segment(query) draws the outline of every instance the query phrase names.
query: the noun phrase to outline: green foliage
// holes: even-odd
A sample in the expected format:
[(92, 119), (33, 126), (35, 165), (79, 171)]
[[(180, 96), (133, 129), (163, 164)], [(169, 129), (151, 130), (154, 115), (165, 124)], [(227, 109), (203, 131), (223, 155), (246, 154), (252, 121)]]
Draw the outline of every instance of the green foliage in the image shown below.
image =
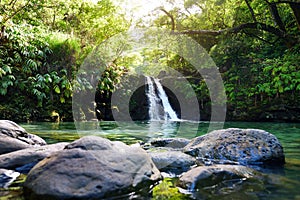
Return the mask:
[[(298, 24), (300, 19), (292, 8), (291, 4), (286, 2), (255, 0), (246, 1), (244, 0), (214, 1), (210, 0), (200, 1), (189, 0), (184, 3), (185, 8), (183, 9), (178, 6), (168, 10), (169, 14), (161, 13), (161, 17), (154, 21), (155, 26), (165, 26), (170, 29), (171, 27), (171, 16), (175, 19), (176, 31), (178, 32), (183, 31), (202, 45), (208, 51), (218, 67), (223, 79), (228, 100), (228, 110), (230, 119), (257, 120), (258, 115), (262, 114), (261, 110), (271, 107), (282, 106), (294, 108), (298, 108), (299, 102), (299, 67), (300, 62), (299, 57), (300, 47), (297, 43), (300, 37)], [(200, 102), (204, 103), (204, 107), (210, 107), (209, 96), (210, 95), (204, 82), (192, 66), (183, 59), (178, 56), (169, 57), (168, 65), (190, 78), (189, 81), (196, 92)], [(252, 111), (257, 112), (247, 118), (240, 118), (239, 114), (235, 115), (234, 113), (251, 113)], [(244, 24), (259, 22), (256, 27), (248, 28), (241, 28)], [(201, 34), (188, 33), (192, 30), (202, 30)], [(216, 31), (228, 29), (219, 35)], [(276, 32), (285, 34), (283, 35), (273, 33)], [(184, 87), (177, 89), (184, 91)], [(269, 28), (263, 28), (263, 24)], [(270, 31), (271, 28), (274, 32)]]
[[(100, 94), (107, 94), (114, 92), (117, 86), (120, 84), (122, 75), (126, 72), (126, 70), (123, 66), (119, 66), (112, 64), (109, 66), (108, 66), (102, 74), (100, 79), (98, 83), (97, 91), (101, 93)], [(119, 87), (121, 87), (120, 85)]]
[(277, 94), (287, 93), (291, 91), (300, 91), (300, 74), (299, 70), (300, 68), (299, 64), (300, 62), (299, 55), (287, 51), (284, 55), (278, 58), (270, 59), (266, 59), (263, 65), (263, 78), (265, 81), (261, 84), (257, 84), (257, 88), (260, 93), (264, 93), (269, 96), (273, 96)]
[[(50, 119), (52, 111), (56, 110), (61, 118), (72, 119), (71, 112), (72, 83), (81, 85), (82, 91), (94, 89), (89, 81), (82, 79), (78, 82), (74, 81), (77, 72), (84, 59), (96, 45), (117, 34), (128, 29), (131, 21), (125, 19), (124, 13), (110, 0), (103, 0), (95, 2), (82, 0), (75, 1), (71, 0), (1, 0), (0, 7), (0, 117), (19, 120)], [(294, 10), (289, 3), (275, 1), (253, 0), (206, 0), (202, 1), (186, 0), (183, 7), (169, 0), (173, 7), (167, 10), (168, 15), (160, 10), (150, 25), (171, 29), (175, 24), (175, 31), (206, 30), (212, 30), (212, 34), (208, 31), (203, 34), (191, 34), (190, 36), (202, 45), (210, 54), (219, 68), (223, 78), (228, 99), (228, 106), (236, 111), (247, 112), (251, 109), (277, 104), (297, 106), (300, 100), (299, 48), (299, 21)], [(109, 64), (99, 79), (97, 90), (104, 97), (108, 97), (118, 87), (122, 87), (121, 79), (123, 75), (133, 71), (156, 76), (162, 69), (172, 75), (172, 68), (186, 77), (196, 93), (203, 107), (210, 107), (209, 92), (204, 80), (194, 67), (183, 58), (170, 52), (154, 49), (146, 49), (141, 52), (124, 56), (119, 52), (117, 58)], [(231, 30), (250, 22), (259, 22), (256, 27), (248, 28), (234, 32), (224, 32), (220, 35), (215, 35), (216, 31), (227, 29)], [(174, 85), (187, 99), (192, 95), (187, 92), (187, 85)], [(280, 33), (276, 34), (262, 28), (262, 23)], [(142, 27), (150, 24), (141, 22)], [(274, 12), (278, 13), (277, 19)], [(150, 30), (149, 35), (153, 34)]]
[[(228, 39), (229, 42), (220, 43), (211, 50), (211, 54), (219, 67), (223, 77), (228, 100), (228, 105), (232, 113), (244, 113), (247, 119), (238, 114), (232, 118), (247, 120), (255, 120), (262, 112), (266, 108), (282, 105), (289, 107), (297, 107), (299, 99), (299, 69), (300, 65), (299, 54), (299, 44), (289, 50), (280, 46), (270, 46), (263, 43), (252, 38), (249, 38), (245, 35), (240, 35), (239, 38)], [(253, 118), (245, 113), (258, 112), (253, 114)]]
[(156, 200), (163, 200), (167, 199), (172, 200), (178, 200), (191, 199), (187, 197), (189, 196), (180, 193), (178, 188), (176, 188), (175, 184), (176, 180), (174, 179), (169, 178), (165, 178), (160, 184), (154, 187), (153, 192), (153, 199)]
[[(0, 118), (7, 118), (18, 121), (35, 120), (51, 120), (51, 113), (56, 110), (61, 119), (66, 120), (72, 120), (72, 111), (71, 107), (72, 93), (72, 83), (79, 67), (85, 58), (98, 43), (128, 28), (129, 24), (125, 20), (123, 15), (118, 12), (118, 8), (109, 0), (98, 1), (97, 3), (89, 2), (82, 0), (77, 1), (69, 0), (52, 0), (48, 1), (40, 0), (35, 0), (31, 1), (25, 0), (5, 0), (0, 2), (0, 98)], [(113, 89), (113, 84), (117, 83), (118, 77), (118, 72), (110, 70), (111, 77), (105, 76), (105, 85), (103, 89)]]
[[(1, 77), (0, 96), (3, 110), (11, 110), (10, 107), (21, 116), (16, 117), (16, 120), (27, 120), (38, 117), (44, 118), (43, 113), (48, 112), (47, 109), (53, 109), (57, 106), (71, 100), (72, 91), (71, 80), (68, 78), (66, 69), (61, 68), (59, 71), (53, 71), (58, 69), (53, 67), (52, 68), (52, 63), (48, 63), (47, 60), (53, 52), (49, 46), (45, 41), (44, 33), (34, 27), (27, 24), (19, 25), (16, 24), (12, 27), (6, 29), (7, 39), (0, 47), (0, 60), (1, 64), (0, 67)], [(8, 112), (2, 112), (1, 118), (15, 118), (13, 114), (8, 115)]]

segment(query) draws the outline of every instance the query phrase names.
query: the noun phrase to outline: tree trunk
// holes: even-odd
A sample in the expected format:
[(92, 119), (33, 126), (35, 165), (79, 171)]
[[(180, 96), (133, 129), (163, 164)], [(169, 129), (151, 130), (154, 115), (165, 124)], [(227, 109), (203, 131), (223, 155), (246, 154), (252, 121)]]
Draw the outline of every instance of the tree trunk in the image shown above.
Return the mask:
[(296, 19), (299, 31), (300, 31), (300, 3), (298, 3), (290, 2), (289, 4), (291, 8), (293, 11), (295, 18)]
[(271, 13), (274, 20), (276, 26), (277, 25), (282, 31), (286, 32), (285, 26), (279, 14), (277, 6), (275, 3), (268, 3), (270, 10)]

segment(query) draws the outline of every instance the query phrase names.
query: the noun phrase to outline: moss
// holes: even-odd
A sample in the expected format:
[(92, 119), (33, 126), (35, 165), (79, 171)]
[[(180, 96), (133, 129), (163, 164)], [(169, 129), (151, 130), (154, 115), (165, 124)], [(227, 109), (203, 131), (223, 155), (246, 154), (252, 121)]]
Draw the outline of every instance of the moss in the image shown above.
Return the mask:
[(190, 199), (188, 195), (183, 194), (179, 192), (179, 190), (176, 186), (177, 179), (173, 178), (165, 178), (161, 183), (154, 187), (153, 192), (153, 200), (163, 200), (167, 199), (174, 200), (185, 200)]
[(7, 189), (5, 188), (1, 188), (0, 191), (0, 200), (24, 200), (22, 186), (25, 181), (27, 176), (23, 174), (21, 174)]

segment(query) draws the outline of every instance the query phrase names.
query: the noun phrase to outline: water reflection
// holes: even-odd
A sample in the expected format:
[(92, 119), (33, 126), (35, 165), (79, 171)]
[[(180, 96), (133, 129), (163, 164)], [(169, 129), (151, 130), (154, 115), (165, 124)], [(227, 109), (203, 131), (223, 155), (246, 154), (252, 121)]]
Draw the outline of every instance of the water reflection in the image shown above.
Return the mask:
[(150, 121), (128, 122), (109, 122), (105, 121), (99, 122), (76, 122), (75, 124), (77, 132), (80, 136), (89, 135), (103, 135), (103, 136), (112, 134), (117, 135), (125, 135), (138, 138), (143, 140), (147, 140), (153, 138), (161, 137), (165, 138), (172, 137), (193, 138), (199, 135), (203, 135), (207, 130), (209, 124), (189, 121), (172, 121), (159, 120), (155, 121)]

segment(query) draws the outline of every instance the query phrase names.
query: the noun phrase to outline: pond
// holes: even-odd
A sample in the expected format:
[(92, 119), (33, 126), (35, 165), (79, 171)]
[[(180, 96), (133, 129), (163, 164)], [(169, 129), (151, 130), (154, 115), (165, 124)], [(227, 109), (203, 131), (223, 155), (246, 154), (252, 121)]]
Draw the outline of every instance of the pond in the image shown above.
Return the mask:
[[(131, 144), (139, 142), (147, 142), (150, 138), (167, 137), (181, 137), (190, 139), (207, 133), (209, 123), (205, 122), (193, 122), (189, 121), (179, 122), (169, 122), (158, 121), (154, 122), (138, 122), (134, 123), (116, 122), (89, 122), (76, 124), (67, 122), (61, 123), (33, 123), (19, 124), (29, 132), (40, 136), (45, 139), (48, 143), (53, 143), (69, 141), (73, 141), (85, 135), (98, 135), (113, 140), (122, 141), (127, 144)], [(252, 187), (247, 185), (247, 192), (255, 194), (251, 196), (257, 199), (300, 199), (300, 124), (294, 123), (270, 123), (238, 122), (226, 122), (223, 128), (251, 128), (262, 129), (274, 134), (279, 139), (283, 146), (286, 158), (286, 163), (283, 169), (279, 170), (267, 170), (272, 180), (268, 183), (263, 185), (263, 188), (257, 189), (257, 185)], [(7, 197), (0, 197), (0, 199), (23, 199), (20, 195), (20, 188), (16, 187), (9, 192), (1, 192), (0, 195)], [(224, 196), (224, 194), (216, 195), (205, 195), (206, 198), (216, 199), (222, 199), (226, 197), (234, 197), (235, 199), (239, 196)], [(185, 198), (189, 199), (191, 195), (186, 195)], [(155, 195), (153, 199), (159, 199)]]

